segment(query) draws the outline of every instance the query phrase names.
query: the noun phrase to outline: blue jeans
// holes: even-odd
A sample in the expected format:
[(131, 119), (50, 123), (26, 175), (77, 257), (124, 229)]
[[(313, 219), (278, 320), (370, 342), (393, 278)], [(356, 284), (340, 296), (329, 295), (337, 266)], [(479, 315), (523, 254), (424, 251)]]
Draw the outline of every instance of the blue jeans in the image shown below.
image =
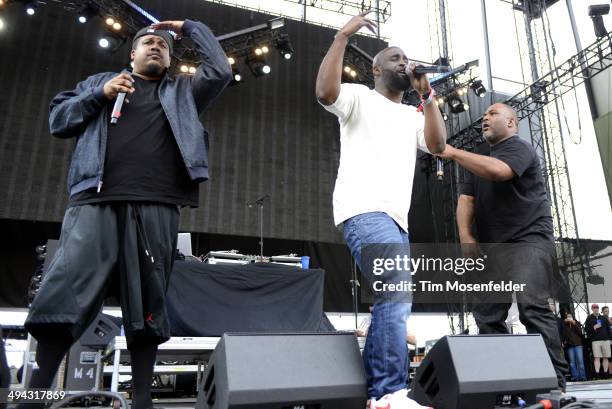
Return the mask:
[(570, 363), (570, 368), (572, 377), (574, 381), (581, 380), (586, 380), (586, 376), (583, 358), (583, 348), (580, 344), (580, 346), (572, 346), (567, 348), (567, 352), (569, 357)]
[[(375, 293), (371, 321), (363, 354), (368, 387), (368, 397), (377, 399), (386, 394), (395, 392), (406, 387), (408, 363), (408, 350), (406, 340), (406, 324), (412, 305), (404, 301), (390, 300), (382, 294)], [(365, 271), (362, 264), (362, 246), (370, 244), (399, 244), (400, 246), (374, 246), (377, 252), (376, 257), (387, 258), (395, 258), (399, 247), (409, 256), (408, 241), (408, 234), (401, 229), (393, 219), (383, 212), (373, 212), (355, 216), (345, 221), (343, 225), (344, 238), (363, 275), (370, 284), (379, 279), (384, 283), (404, 281), (410, 281), (410, 272), (390, 271), (378, 276)]]

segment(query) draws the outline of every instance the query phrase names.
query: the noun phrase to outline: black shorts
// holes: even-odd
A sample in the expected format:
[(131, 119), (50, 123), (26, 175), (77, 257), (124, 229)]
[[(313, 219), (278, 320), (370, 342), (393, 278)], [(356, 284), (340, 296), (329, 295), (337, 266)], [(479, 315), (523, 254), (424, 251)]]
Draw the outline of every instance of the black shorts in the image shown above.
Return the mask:
[(68, 331), (74, 340), (78, 339), (95, 318), (110, 290), (115, 288), (121, 304), (125, 334), (129, 344), (142, 337), (161, 344), (171, 336), (165, 302), (165, 295), (173, 264), (178, 232), (179, 212), (177, 206), (157, 204), (126, 202), (115, 202), (99, 204), (68, 207), (64, 217), (59, 246), (44, 276), (41, 287), (30, 308), (25, 327), (36, 339), (57, 335), (59, 331)]

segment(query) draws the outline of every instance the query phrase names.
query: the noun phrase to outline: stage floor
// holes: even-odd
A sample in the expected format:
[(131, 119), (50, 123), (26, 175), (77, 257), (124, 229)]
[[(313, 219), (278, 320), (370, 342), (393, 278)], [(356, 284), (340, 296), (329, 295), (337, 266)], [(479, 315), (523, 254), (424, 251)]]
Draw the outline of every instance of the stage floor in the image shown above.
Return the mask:
[(608, 380), (603, 380), (601, 381), (595, 381), (575, 383), (568, 383), (567, 388), (567, 394), (575, 397), (579, 399), (589, 399), (594, 401), (597, 403), (608, 403), (612, 409), (612, 381)]

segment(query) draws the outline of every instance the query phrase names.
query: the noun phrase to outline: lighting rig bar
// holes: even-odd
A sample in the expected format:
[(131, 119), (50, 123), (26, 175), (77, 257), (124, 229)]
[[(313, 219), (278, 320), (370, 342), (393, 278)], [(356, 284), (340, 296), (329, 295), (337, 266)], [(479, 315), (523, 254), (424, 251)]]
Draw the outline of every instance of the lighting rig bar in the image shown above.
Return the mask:
[(285, 23), (284, 18), (275, 18), (266, 23), (230, 33), (217, 37), (217, 39), (220, 43), (228, 56), (238, 58), (247, 57), (252, 51), (253, 47), (264, 44), (276, 47), (278, 46), (278, 42), (284, 35), (280, 29), (284, 27)]
[[(576, 54), (505, 102), (516, 110), (519, 120), (530, 116), (534, 114), (546, 105), (556, 100), (594, 76), (612, 66), (612, 32), (609, 32), (588, 47)], [(481, 132), (482, 116), (466, 128), (451, 137), (448, 143), (458, 148), (469, 148), (484, 141)]]
[[(334, 12), (340, 14), (354, 16), (366, 10), (371, 10), (374, 12), (378, 12), (381, 22), (387, 22), (391, 16), (391, 2), (387, 0), (370, 0), (366, 3), (365, 1), (335, 0), (285, 0), (285, 1), (320, 9), (326, 11)], [(378, 8), (376, 7), (378, 3)]]

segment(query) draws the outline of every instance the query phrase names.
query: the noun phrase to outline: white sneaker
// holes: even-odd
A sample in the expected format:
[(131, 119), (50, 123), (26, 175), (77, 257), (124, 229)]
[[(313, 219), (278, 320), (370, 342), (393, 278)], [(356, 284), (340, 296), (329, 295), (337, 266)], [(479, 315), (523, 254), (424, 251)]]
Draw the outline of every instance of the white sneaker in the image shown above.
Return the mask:
[(407, 389), (402, 389), (391, 394), (388, 394), (379, 399), (380, 400), (371, 399), (369, 409), (434, 409), (427, 406), (423, 406), (408, 397), (407, 394), (408, 393)]

